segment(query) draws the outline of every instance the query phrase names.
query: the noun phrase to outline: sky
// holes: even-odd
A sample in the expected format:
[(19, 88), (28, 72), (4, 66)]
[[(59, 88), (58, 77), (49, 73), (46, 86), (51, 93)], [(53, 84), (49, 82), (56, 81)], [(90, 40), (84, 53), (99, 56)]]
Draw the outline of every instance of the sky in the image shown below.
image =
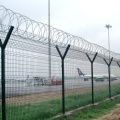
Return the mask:
[[(78, 36), (83, 38), (91, 43), (94, 43), (104, 47), (108, 49), (108, 29), (104, 26), (109, 23), (112, 27), (109, 32), (110, 36), (110, 50), (117, 53), (120, 53), (120, 6), (119, 8), (120, 1), (118, 0), (50, 0), (50, 14), (51, 14), (50, 18), (50, 22), (51, 26), (55, 27), (73, 35)], [(48, 0), (0, 0), (0, 4), (10, 9), (15, 12), (19, 13), (28, 17), (36, 21), (48, 24)]]

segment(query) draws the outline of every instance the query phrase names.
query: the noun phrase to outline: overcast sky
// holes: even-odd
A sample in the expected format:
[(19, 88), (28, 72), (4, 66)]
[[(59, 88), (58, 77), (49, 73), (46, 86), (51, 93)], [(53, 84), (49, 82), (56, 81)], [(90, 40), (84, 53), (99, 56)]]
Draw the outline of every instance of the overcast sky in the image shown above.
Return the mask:
[[(110, 41), (111, 51), (113, 51), (117, 53), (120, 53), (120, 0), (50, 0), (51, 6), (51, 25), (56, 28), (58, 28), (64, 31), (74, 35), (79, 36), (92, 43), (95, 43), (108, 49), (108, 31), (105, 25), (109, 23), (112, 27), (111, 29), (110, 27)], [(48, 23), (48, 0), (1, 0), (0, 4), (16, 12), (26, 16), (34, 20), (45, 23)]]

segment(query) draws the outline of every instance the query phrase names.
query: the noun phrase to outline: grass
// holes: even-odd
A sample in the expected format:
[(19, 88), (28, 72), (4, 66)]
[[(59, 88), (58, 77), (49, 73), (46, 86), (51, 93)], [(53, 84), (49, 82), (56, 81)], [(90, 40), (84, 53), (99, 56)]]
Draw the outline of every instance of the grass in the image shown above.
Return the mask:
[(61, 101), (59, 100), (53, 100), (45, 102), (44, 102), (32, 104), (14, 105), (16, 106), (7, 106), (7, 120), (36, 120), (41, 119), (41, 120), (46, 118), (50, 118), (52, 116), (56, 115), (56, 114), (61, 112)]
[[(60, 99), (53, 99), (55, 100), (44, 101), (46, 102), (35, 103), (17, 104), (12, 105), (7, 105), (6, 108), (7, 120), (45, 120), (51, 118), (52, 120), (52, 117), (60, 113), (61, 113), (62, 109), (62, 100)], [(87, 92), (89, 93), (79, 94), (75, 94), (69, 95), (65, 97), (65, 107), (66, 111), (67, 111), (84, 106), (90, 104), (91, 104), (91, 92)], [(101, 101), (107, 98), (108, 98), (109, 94), (108, 93), (108, 89), (102, 89), (104, 90), (99, 90), (95, 91), (94, 95), (95, 99), (95, 102)], [(120, 94), (120, 89), (119, 85), (116, 85), (112, 86), (112, 96)], [(89, 118), (91, 116), (91, 112), (89, 116), (88, 114)], [(1, 108), (0, 110), (0, 116), (1, 114)]]
[(91, 120), (96, 119), (101, 116), (103, 116), (103, 115), (108, 113), (108, 112), (116, 107), (116, 104), (120, 103), (120, 97), (117, 97), (119, 98), (112, 100), (114, 101), (105, 101), (99, 102), (101, 103), (97, 106), (93, 106), (93, 107), (86, 108), (80, 111), (78, 111), (67, 117), (62, 117), (56, 120)]

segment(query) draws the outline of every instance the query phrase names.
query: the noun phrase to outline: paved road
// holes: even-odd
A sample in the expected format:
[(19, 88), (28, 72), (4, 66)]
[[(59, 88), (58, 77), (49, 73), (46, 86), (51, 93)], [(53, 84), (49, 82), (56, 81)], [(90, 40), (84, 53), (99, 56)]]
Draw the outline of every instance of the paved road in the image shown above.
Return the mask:
[[(20, 84), (16, 83), (12, 83), (10, 84), (6, 84), (6, 97), (14, 96), (19, 95), (29, 94), (36, 93), (44, 92), (53, 91), (58, 91), (62, 90), (62, 86), (61, 85), (49, 86), (39, 85), (41, 86), (27, 86), (27, 84), (19, 83)], [(91, 81), (89, 80), (90, 81), (86, 81), (78, 79), (79, 80), (66, 80), (65, 83), (65, 90), (77, 88), (81, 88), (90, 87), (91, 85)], [(94, 86), (100, 86), (107, 85), (109, 84), (107, 80), (103, 81), (105, 82), (98, 82), (94, 81)], [(120, 83), (120, 80), (114, 80), (116, 81), (111, 81), (111, 84), (116, 84)], [(1, 96), (1, 87), (0, 89), (0, 98)]]

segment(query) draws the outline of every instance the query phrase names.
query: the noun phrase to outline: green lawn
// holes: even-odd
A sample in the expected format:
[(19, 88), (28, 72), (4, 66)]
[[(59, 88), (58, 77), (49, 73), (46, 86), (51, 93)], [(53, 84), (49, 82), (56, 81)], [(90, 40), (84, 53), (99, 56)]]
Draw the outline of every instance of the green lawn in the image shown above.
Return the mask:
[[(43, 102), (37, 103), (18, 104), (11, 105), (7, 105), (6, 108), (7, 120), (45, 120), (51, 118), (52, 120), (52, 117), (60, 113), (61, 113), (62, 109), (62, 102), (61, 97), (60, 99), (56, 99)], [(90, 104), (91, 104), (91, 92), (87, 92), (89, 93), (79, 94), (75, 94), (69, 95), (65, 97), (65, 107), (66, 111), (67, 111), (84, 106)], [(107, 89), (99, 90), (95, 91), (95, 102), (101, 101), (107, 99), (109, 95), (108, 93), (108, 89), (106, 88)], [(116, 85), (112, 86), (112, 96), (120, 94), (120, 89), (119, 85)], [(90, 117), (91, 116), (91, 112), (88, 116)], [(1, 115), (1, 108), (0, 110), (0, 117)], [(83, 113), (84, 115), (84, 111), (82, 111)], [(93, 111), (94, 113), (94, 108)], [(109, 102), (108, 103), (109, 105)]]
[(111, 101), (112, 100), (108, 101), (104, 101), (100, 102), (101, 103), (97, 106), (93, 106), (88, 108), (86, 108), (83, 110), (78, 111), (67, 117), (62, 117), (56, 120), (90, 120), (97, 119), (97, 118), (106, 114), (111, 110), (115, 108), (117, 103), (120, 103), (120, 97), (117, 97), (117, 99), (115, 99)]

